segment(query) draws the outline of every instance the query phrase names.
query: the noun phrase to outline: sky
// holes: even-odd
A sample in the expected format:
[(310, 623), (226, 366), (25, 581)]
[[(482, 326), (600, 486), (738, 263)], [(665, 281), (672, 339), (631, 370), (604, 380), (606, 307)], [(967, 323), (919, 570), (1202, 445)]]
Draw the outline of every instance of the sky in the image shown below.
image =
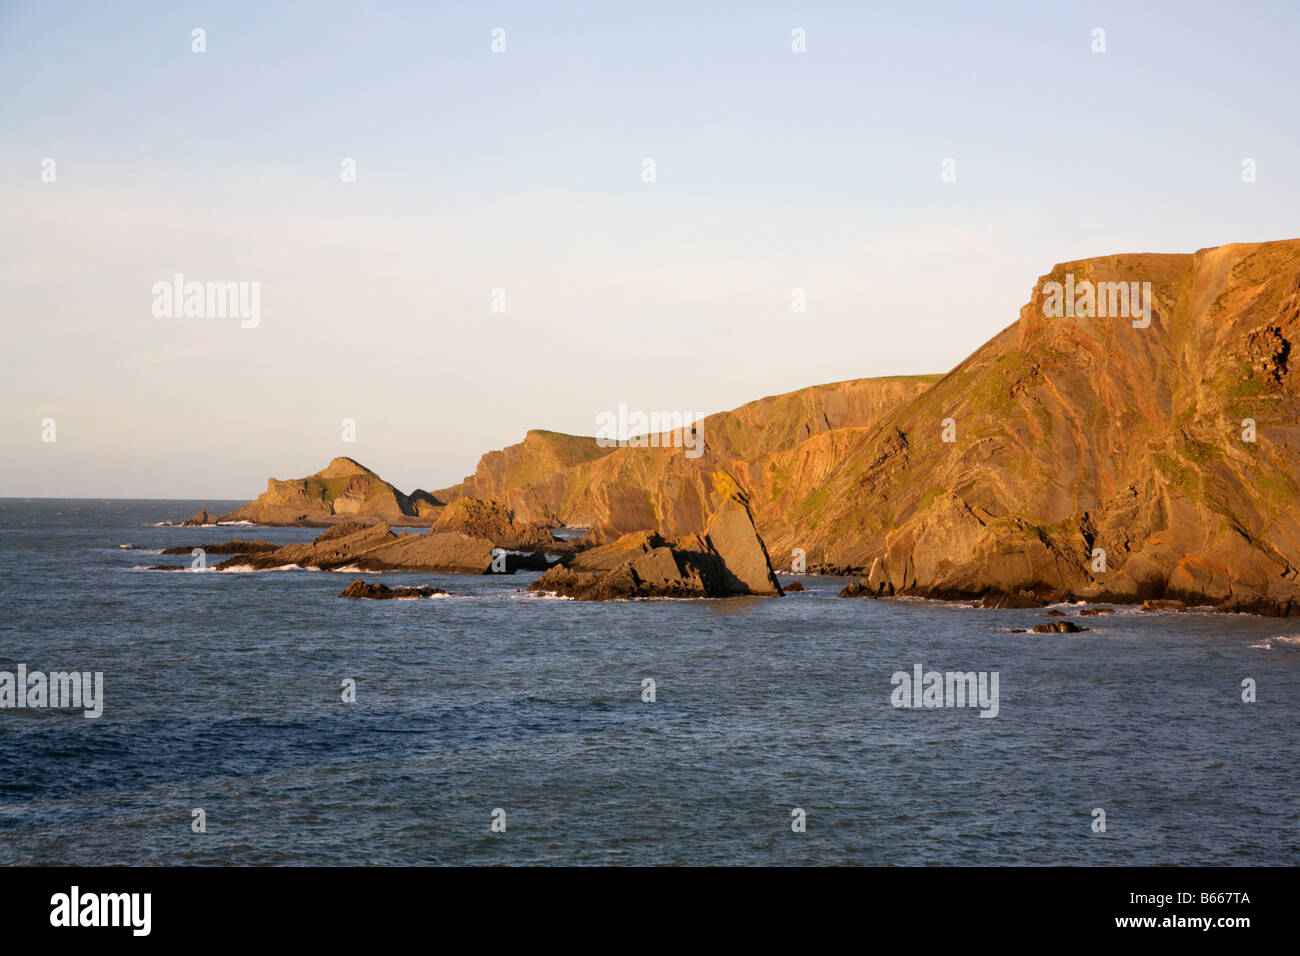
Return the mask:
[[(0, 496), (252, 499), (275, 478), (302, 477), (347, 454), (405, 491), (447, 487), (472, 472), (481, 453), (520, 441), (530, 427), (594, 435), (598, 415), (618, 408), (707, 414), (812, 384), (881, 375), (945, 372), (1015, 319), (1039, 277), (1061, 261), (1116, 253), (1173, 251), (1300, 236), (1299, 5), (1292, 3), (674, 3), (74, 3), (0, 2)], [(157, 284), (257, 282), (259, 314), (159, 315)]]

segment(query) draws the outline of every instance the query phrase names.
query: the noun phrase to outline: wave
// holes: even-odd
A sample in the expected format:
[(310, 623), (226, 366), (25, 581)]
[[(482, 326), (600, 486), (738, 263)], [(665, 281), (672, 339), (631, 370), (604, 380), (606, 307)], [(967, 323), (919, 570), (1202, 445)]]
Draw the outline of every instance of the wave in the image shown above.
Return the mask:
[(1261, 642), (1249, 645), (1251, 649), (1264, 649), (1269, 650), (1274, 649), (1274, 644), (1284, 648), (1300, 648), (1300, 635), (1284, 635), (1271, 638)]

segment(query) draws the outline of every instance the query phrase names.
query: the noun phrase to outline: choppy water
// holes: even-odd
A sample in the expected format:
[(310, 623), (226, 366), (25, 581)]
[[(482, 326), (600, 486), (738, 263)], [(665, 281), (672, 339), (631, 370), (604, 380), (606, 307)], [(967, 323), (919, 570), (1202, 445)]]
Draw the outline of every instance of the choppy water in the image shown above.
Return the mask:
[[(201, 502), (0, 500), (0, 668), (102, 670), (106, 711), (97, 721), (75, 712), (0, 710), (0, 864), (542, 863), (735, 864), (1296, 864), (1300, 657), (1300, 623), (1234, 615), (1127, 612), (1077, 621), (1096, 629), (1079, 635), (1008, 634), (1043, 620), (1036, 611), (986, 611), (947, 604), (834, 599), (842, 580), (803, 578), (810, 591), (775, 600), (589, 604), (519, 595), (532, 576), (364, 575), (388, 583), (434, 583), (458, 596), (415, 601), (349, 602), (334, 597), (356, 575), (305, 571), (166, 574), (136, 567), (188, 561), (146, 550), (251, 537), (290, 542), (315, 535), (306, 529), (152, 527), (189, 517)], [(894, 709), (890, 675), (920, 663), (928, 669), (999, 672), (1000, 715), (982, 720), (975, 709)], [(341, 702), (342, 679), (357, 680), (358, 703)], [(1241, 702), (1242, 679), (1257, 681), (1258, 703)], [(790, 831), (793, 807), (807, 811), (807, 832)], [(191, 832), (192, 808), (206, 811), (207, 834)], [(1107, 832), (1092, 833), (1093, 808), (1106, 809)], [(490, 832), (494, 808), (506, 811), (506, 833)], [(657, 702), (640, 699), (645, 677), (657, 681)]]

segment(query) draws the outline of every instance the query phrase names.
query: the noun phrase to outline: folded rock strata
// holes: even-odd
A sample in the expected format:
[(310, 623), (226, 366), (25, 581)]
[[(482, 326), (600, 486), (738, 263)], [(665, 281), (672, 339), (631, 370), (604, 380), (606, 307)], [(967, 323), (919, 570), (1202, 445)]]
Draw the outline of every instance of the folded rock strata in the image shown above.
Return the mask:
[(482, 574), (506, 572), (537, 566), (538, 561), (546, 561), (543, 555), (506, 553), (489, 540), (456, 532), (396, 533), (385, 523), (343, 529), (349, 533), (338, 534), (335, 529), (327, 530), (311, 542), (285, 546), (272, 551), (238, 555), (218, 565), (218, 569), (244, 569), (265, 570), (289, 566), (330, 570), (349, 567), (370, 571), (396, 570)]

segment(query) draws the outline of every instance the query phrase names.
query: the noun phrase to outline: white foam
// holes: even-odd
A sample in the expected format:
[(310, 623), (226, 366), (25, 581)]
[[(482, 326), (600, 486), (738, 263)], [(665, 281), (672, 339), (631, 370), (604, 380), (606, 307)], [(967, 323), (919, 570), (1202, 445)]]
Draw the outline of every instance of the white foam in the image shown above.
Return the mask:
[(1249, 646), (1254, 649), (1274, 649), (1274, 643), (1284, 648), (1289, 648), (1300, 647), (1300, 635), (1284, 635), (1271, 638), (1264, 641)]

